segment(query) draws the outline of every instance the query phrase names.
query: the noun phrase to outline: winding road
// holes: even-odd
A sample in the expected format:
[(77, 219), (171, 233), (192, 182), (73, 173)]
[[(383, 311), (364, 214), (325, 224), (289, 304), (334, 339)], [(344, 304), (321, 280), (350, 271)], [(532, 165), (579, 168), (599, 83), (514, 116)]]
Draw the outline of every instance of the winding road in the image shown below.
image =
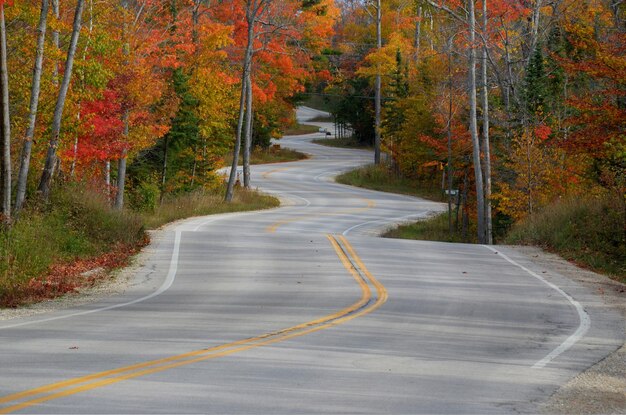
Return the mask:
[[(281, 139), (281, 144), (313, 155), (306, 161), (253, 167), (253, 185), (280, 197), (284, 206), (272, 210), (195, 218), (172, 225), (151, 246), (149, 256), (124, 294), (100, 302), (41, 315), (0, 322), (0, 413), (260, 413), (283, 414), (310, 413), (533, 413), (560, 385), (617, 349), (623, 343), (620, 317), (603, 309), (597, 296), (551, 270), (537, 269), (529, 259), (503, 247), (383, 239), (375, 236), (392, 223), (428, 216), (443, 209), (443, 205), (415, 198), (343, 186), (332, 181), (334, 175), (371, 161), (371, 152), (323, 147), (310, 143), (321, 133)], [(301, 107), (298, 114), (303, 121), (319, 115), (317, 111)]]

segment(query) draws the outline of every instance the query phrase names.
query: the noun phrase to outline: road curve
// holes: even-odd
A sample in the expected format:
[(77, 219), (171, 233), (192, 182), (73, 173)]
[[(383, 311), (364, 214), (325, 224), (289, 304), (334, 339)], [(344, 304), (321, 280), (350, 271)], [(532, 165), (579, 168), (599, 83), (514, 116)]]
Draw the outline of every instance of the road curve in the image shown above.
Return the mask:
[[(252, 167), (254, 185), (281, 198), (284, 207), (267, 211), (194, 218), (169, 227), (167, 233), (151, 247), (151, 256), (137, 273), (128, 292), (102, 302), (32, 317), (0, 322), (0, 413), (374, 413), (531, 413), (563, 383), (623, 344), (620, 316), (604, 309), (595, 294), (503, 247), (381, 239), (375, 236), (389, 224), (426, 216), (443, 209), (439, 203), (338, 185), (331, 180), (338, 173), (368, 162), (373, 156), (366, 151), (321, 147), (309, 142), (320, 134), (284, 138), (280, 144), (312, 154), (312, 158), (299, 162)], [(303, 107), (298, 116), (306, 121), (319, 113)]]

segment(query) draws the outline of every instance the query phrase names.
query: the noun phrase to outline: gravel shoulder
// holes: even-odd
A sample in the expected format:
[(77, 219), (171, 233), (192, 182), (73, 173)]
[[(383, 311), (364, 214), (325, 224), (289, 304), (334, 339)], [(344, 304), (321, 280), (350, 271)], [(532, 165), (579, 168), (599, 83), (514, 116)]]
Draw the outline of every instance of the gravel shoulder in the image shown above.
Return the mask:
[[(626, 414), (626, 344), (618, 350), (584, 372), (580, 374), (563, 386), (546, 402), (542, 406), (542, 412), (546, 414)], [(623, 329), (626, 333), (626, 286), (607, 277), (578, 267), (554, 254), (548, 253), (539, 248), (530, 246), (508, 246), (512, 249), (526, 256), (531, 261), (539, 266), (556, 272), (597, 293), (602, 299), (606, 307), (614, 309), (620, 313), (624, 320)]]

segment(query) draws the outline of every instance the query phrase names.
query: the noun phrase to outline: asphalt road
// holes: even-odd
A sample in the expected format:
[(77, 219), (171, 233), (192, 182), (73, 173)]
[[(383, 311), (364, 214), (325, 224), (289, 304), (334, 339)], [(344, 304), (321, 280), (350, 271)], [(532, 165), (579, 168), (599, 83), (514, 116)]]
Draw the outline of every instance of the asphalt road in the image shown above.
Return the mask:
[[(274, 210), (190, 219), (171, 227), (153, 246), (151, 256), (126, 292), (103, 302), (0, 323), (0, 412), (41, 413), (376, 413), (533, 413), (562, 383), (615, 350), (622, 342), (621, 318), (602, 309), (599, 297), (549, 270), (536, 269), (529, 260), (501, 247), (381, 239), (374, 236), (391, 223), (424, 216), (443, 209), (442, 205), (418, 199), (341, 186), (332, 182), (333, 175), (372, 160), (370, 152), (320, 147), (309, 142), (317, 134), (283, 139), (282, 144), (314, 155), (302, 162), (253, 167), (253, 185), (280, 196), (285, 206)], [(300, 117), (315, 117), (315, 111), (302, 109)]]

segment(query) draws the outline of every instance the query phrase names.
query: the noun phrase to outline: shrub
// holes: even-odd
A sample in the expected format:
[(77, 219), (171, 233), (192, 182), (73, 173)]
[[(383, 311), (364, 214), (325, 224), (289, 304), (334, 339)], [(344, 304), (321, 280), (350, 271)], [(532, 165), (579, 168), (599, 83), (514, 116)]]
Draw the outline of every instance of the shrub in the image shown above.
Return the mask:
[(607, 272), (626, 281), (626, 219), (623, 206), (618, 197), (605, 195), (596, 197), (582, 198), (566, 198), (548, 206), (538, 213), (530, 216), (513, 227), (507, 238), (507, 243), (528, 244), (536, 244), (559, 253), (566, 258), (597, 270)]
[(130, 191), (130, 195), (129, 201), (132, 208), (138, 211), (145, 212), (154, 212), (159, 203), (160, 195), (160, 189), (157, 184), (149, 182), (143, 182)]
[[(49, 287), (38, 280), (46, 279), (53, 265), (72, 262), (100, 255), (123, 246), (129, 247), (126, 252), (144, 240), (143, 224), (138, 216), (129, 212), (120, 212), (111, 208), (105, 196), (84, 189), (78, 185), (68, 185), (55, 189), (49, 205), (33, 206), (21, 212), (20, 218), (11, 229), (0, 234), (0, 305), (16, 305), (33, 298), (33, 289), (41, 291), (41, 287)], [(74, 283), (63, 285), (68, 290)]]

